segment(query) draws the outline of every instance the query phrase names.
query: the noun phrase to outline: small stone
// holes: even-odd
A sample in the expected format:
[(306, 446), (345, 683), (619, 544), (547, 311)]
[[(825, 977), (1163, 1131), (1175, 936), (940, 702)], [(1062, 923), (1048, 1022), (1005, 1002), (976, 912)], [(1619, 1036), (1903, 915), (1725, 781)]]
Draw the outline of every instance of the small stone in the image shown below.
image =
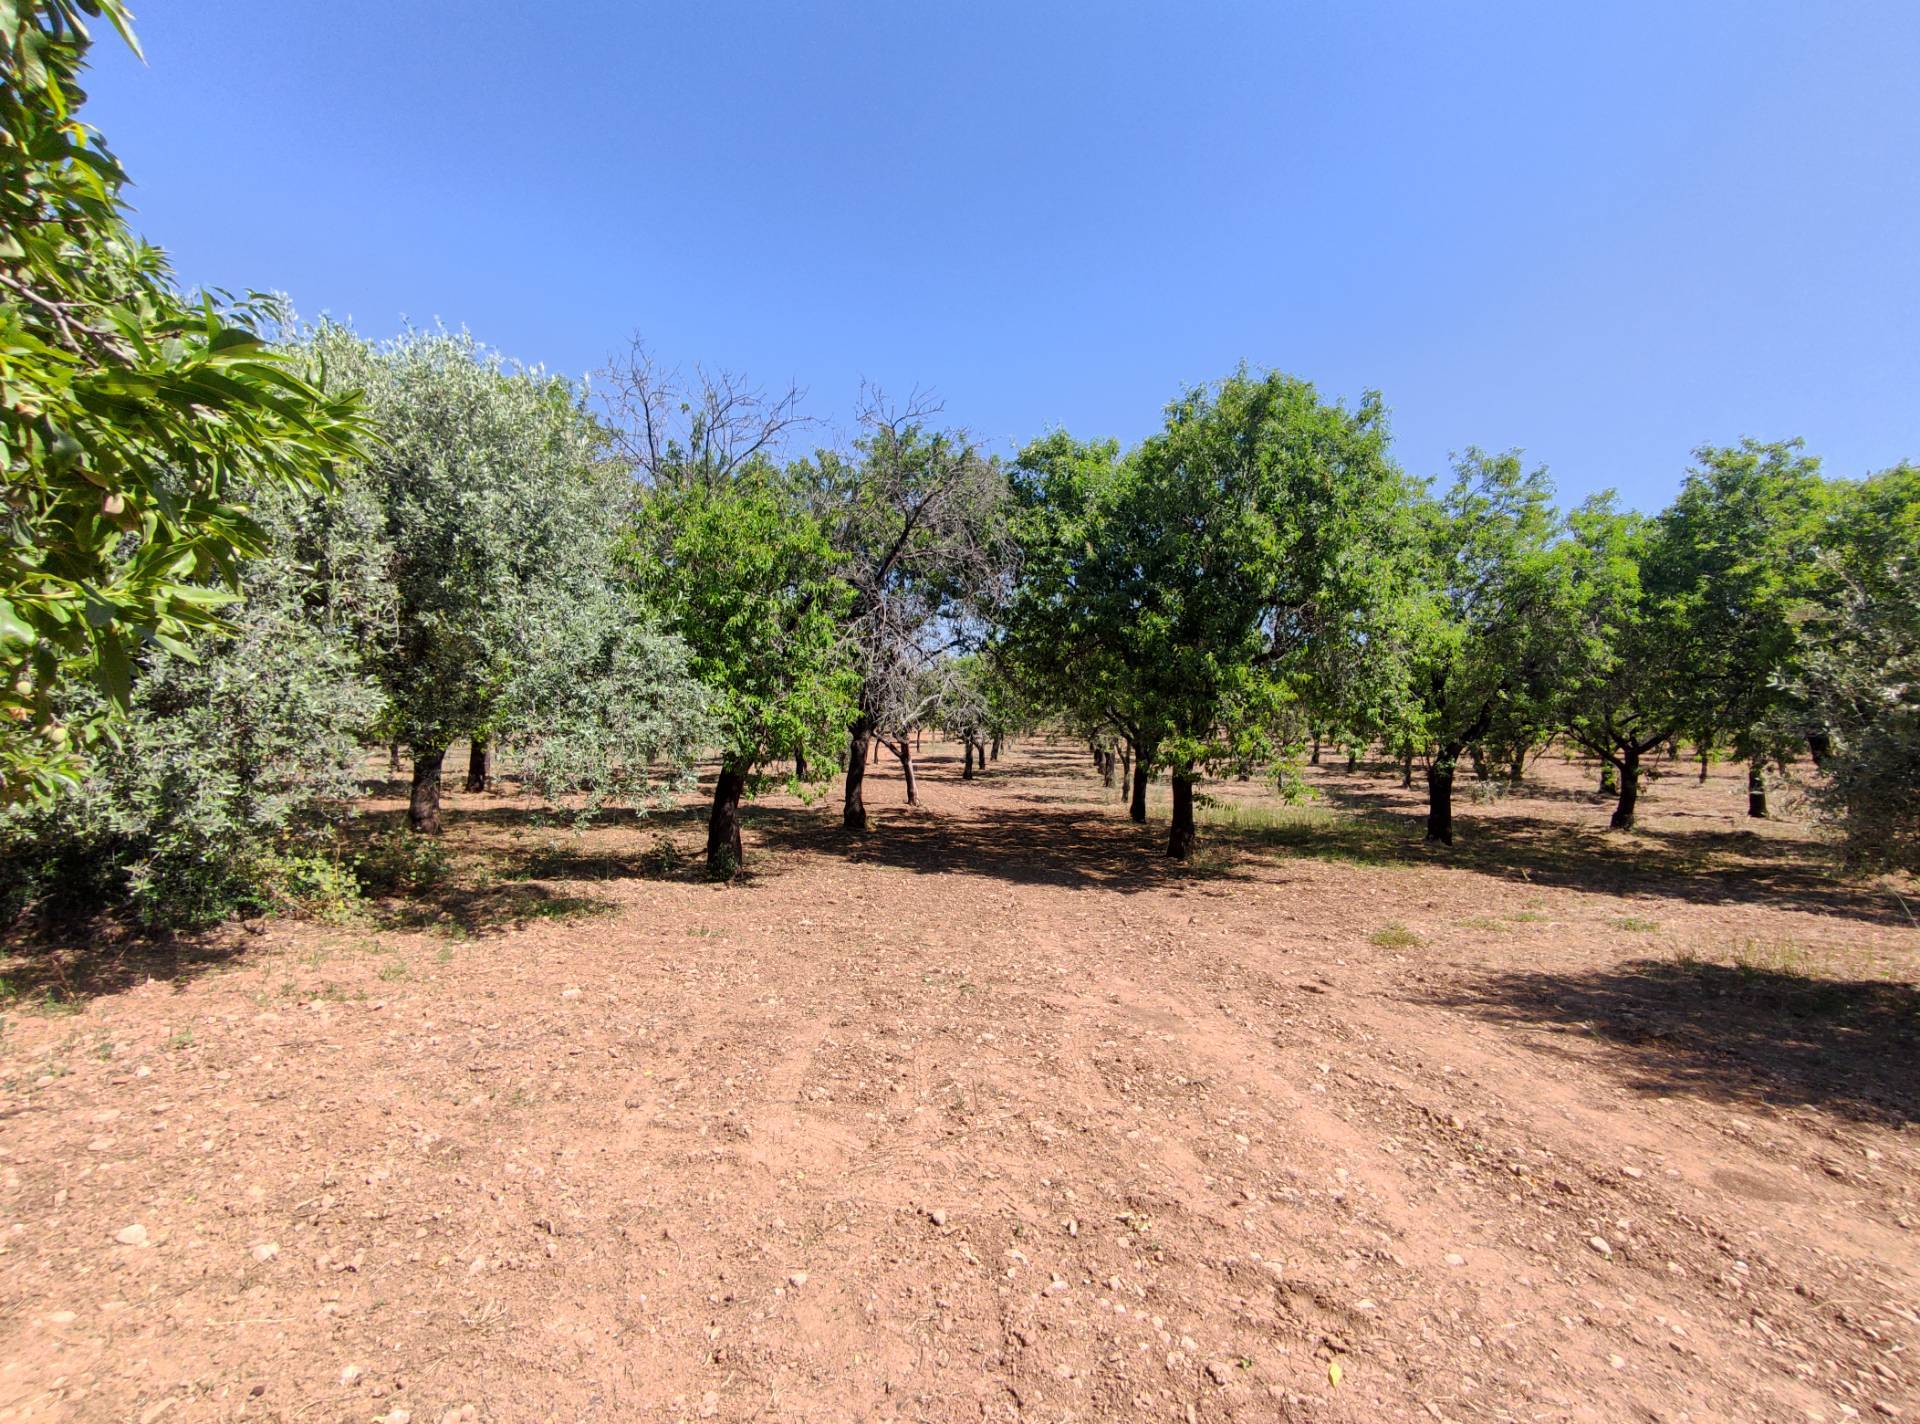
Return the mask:
[(132, 1247), (144, 1247), (150, 1244), (149, 1237), (146, 1228), (139, 1224), (130, 1224), (116, 1233), (114, 1238), (118, 1243)]
[(1224, 1386), (1230, 1383), (1233, 1377), (1233, 1367), (1231, 1362), (1216, 1360), (1209, 1362), (1206, 1366), (1206, 1372), (1216, 1385)]
[(395, 1408), (379, 1418), (379, 1424), (410, 1424), (411, 1417), (410, 1410)]
[(51, 1312), (46, 1318), (52, 1325), (63, 1326), (72, 1323), (76, 1318), (75, 1312), (66, 1310)]
[(1446, 1264), (1451, 1267), (1463, 1267), (1466, 1263), (1464, 1256), (1456, 1252), (1449, 1252), (1445, 1257)]
[(807, 1282), (809, 1278), (807, 1271), (796, 1271), (789, 1274), (787, 1278), (789, 1285), (795, 1288), (803, 1287)]
[(276, 1243), (266, 1242), (254, 1245), (251, 1251), (253, 1259), (257, 1262), (263, 1263), (273, 1260), (279, 1253), (279, 1248)]
[(1609, 1357), (1609, 1363), (1612, 1368), (1617, 1371), (1624, 1369), (1626, 1364), (1625, 1358), (1618, 1354), (1611, 1354)]
[(568, 987), (562, 991), (561, 996), (562, 1000), (574, 1000), (581, 997), (582, 991), (576, 987)]
[(1588, 1238), (1588, 1244), (1592, 1250), (1604, 1257), (1610, 1258), (1612, 1254), (1612, 1248), (1604, 1237), (1596, 1235)]
[(699, 1415), (703, 1418), (712, 1418), (718, 1413), (719, 1405), (719, 1397), (716, 1391), (709, 1390), (703, 1393), (699, 1408)]
[(929, 1220), (937, 1227), (944, 1227), (947, 1223), (947, 1213), (942, 1209), (935, 1208), (929, 1212)]
[(1637, 1168), (1629, 1165), (1620, 1167), (1623, 1175), (1631, 1179), (1638, 1180), (1643, 1177), (1643, 1172)]
[(266, 1385), (263, 1383), (256, 1383), (249, 1389), (249, 1396), (257, 1398), (261, 1396), (266, 1392)]
[(363, 1373), (362, 1369), (356, 1364), (349, 1364), (342, 1369), (339, 1376), (340, 1383), (344, 1386), (352, 1386), (359, 1381)]

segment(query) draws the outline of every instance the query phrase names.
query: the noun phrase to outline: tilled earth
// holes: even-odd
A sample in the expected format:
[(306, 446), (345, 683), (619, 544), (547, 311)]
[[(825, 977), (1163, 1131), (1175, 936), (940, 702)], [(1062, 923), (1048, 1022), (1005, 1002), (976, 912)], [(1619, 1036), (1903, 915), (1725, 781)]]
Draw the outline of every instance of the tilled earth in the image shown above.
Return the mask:
[[(919, 809), (904, 808), (891, 767), (873, 771), (874, 832), (846, 839), (831, 804), (773, 794), (748, 813), (749, 878), (727, 889), (698, 882), (695, 814), (614, 820), (580, 833), (509, 793), (451, 798), (452, 885), (362, 925), (257, 925), (159, 952), (76, 946), (15, 961), (0, 1066), (0, 1420), (1045, 1420), (1816, 1420), (1920, 1418), (1915, 931), (1897, 885), (1840, 882), (1793, 823), (1747, 823), (1740, 776), (1660, 778), (1636, 835), (1608, 836), (1587, 767), (1544, 758), (1523, 791), (1484, 805), (1462, 796), (1459, 849), (1429, 852), (1392, 768), (1313, 773), (1334, 812), (1212, 829), (1193, 868), (1170, 868), (1069, 745), (1033, 741), (964, 783), (951, 748), (928, 748)], [(1272, 803), (1229, 783), (1213, 816)]]

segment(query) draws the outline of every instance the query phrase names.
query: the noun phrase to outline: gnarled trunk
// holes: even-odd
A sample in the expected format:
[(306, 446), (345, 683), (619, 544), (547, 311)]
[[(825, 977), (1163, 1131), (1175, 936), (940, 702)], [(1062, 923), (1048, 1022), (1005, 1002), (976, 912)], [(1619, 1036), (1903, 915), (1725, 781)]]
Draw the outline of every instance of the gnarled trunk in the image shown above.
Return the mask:
[(1113, 788), (1117, 766), (1117, 758), (1111, 750), (1102, 749), (1098, 754), (1099, 766), (1103, 787)]
[(706, 854), (708, 877), (718, 880), (731, 880), (744, 863), (740, 818), (740, 803), (745, 784), (745, 769), (723, 765), (717, 779), (710, 813)]
[(1443, 756), (1430, 765), (1427, 771), (1429, 807), (1425, 837), (1427, 841), (1449, 845), (1453, 844), (1453, 825), (1452, 802), (1455, 765), (1452, 756)]
[(1749, 764), (1748, 785), (1748, 814), (1750, 818), (1763, 819), (1768, 818), (1767, 784), (1762, 762), (1757, 758)]
[(1129, 815), (1132, 821), (1143, 824), (1147, 821), (1147, 793), (1149, 781), (1149, 771), (1154, 753), (1154, 747), (1142, 747), (1135, 762), (1130, 794)]
[(1321, 737), (1316, 733), (1313, 738), (1310, 759), (1310, 765), (1317, 766), (1321, 764)]
[(486, 792), (490, 782), (491, 749), (488, 740), (483, 737), (474, 737), (470, 743), (468, 766), (464, 788), (468, 792)]
[(911, 742), (903, 736), (900, 742), (892, 748), (901, 765), (905, 783), (907, 805), (918, 805), (917, 794), (917, 781), (913, 761)]
[(1621, 753), (1619, 771), (1619, 800), (1609, 822), (1612, 830), (1631, 830), (1634, 826), (1639, 785), (1640, 753), (1636, 748), (1628, 748)]
[(852, 727), (847, 757), (843, 825), (845, 830), (865, 832), (868, 828), (868, 819), (863, 797), (864, 779), (872, 735), (872, 721), (863, 714), (856, 719)]
[[(974, 741), (970, 735), (964, 739), (963, 781), (973, 779), (975, 774), (974, 755)], [(1100, 755), (1096, 751), (1096, 756)]]
[(809, 765), (804, 750), (797, 748), (793, 754), (794, 768), (794, 774), (796, 781), (803, 782), (807, 781), (809, 776)]
[(413, 750), (413, 764), (409, 811), (409, 826), (414, 831), (427, 834), (437, 834), (441, 829), (440, 813), (442, 768), (445, 754), (445, 747), (424, 748), (416, 746)]
[(1167, 856), (1184, 861), (1190, 855), (1195, 839), (1193, 784), (1192, 778), (1175, 772), (1172, 776), (1172, 820), (1169, 835)]

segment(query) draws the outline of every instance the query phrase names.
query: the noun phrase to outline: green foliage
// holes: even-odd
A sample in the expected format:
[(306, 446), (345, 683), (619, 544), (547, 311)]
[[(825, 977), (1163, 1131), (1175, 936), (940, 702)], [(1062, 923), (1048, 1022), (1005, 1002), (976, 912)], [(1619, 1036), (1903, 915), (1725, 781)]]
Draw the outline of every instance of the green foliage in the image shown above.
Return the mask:
[(380, 506), (397, 602), (392, 633), (371, 650), (389, 705), (388, 734), (420, 751), (435, 751), (462, 737), (484, 736), (515, 754), (532, 787), (549, 798), (584, 791), (589, 807), (610, 796), (632, 800), (652, 786), (652, 764), (666, 762), (669, 786), (681, 782), (710, 726), (684, 647), (647, 616), (618, 566), (632, 498), (631, 482), (607, 453), (605, 432), (566, 380), (511, 366), (463, 333), (422, 332), (376, 349), (337, 327), (322, 327), (306, 343), (307, 360), (330, 383), (362, 386), (378, 443), (365, 471)]
[(691, 671), (712, 697), (712, 715), (725, 767), (748, 778), (750, 792), (758, 783), (757, 765), (771, 756), (799, 753), (814, 766), (832, 766), (845, 729), (855, 714), (859, 677), (843, 627), (854, 593), (838, 575), (838, 559), (817, 516), (802, 506), (790, 481), (764, 463), (754, 462), (723, 480), (657, 486), (641, 506), (631, 549), (634, 573), (648, 604), (689, 649)]
[[(255, 504), (269, 551), (240, 567), (239, 600), (228, 609), (226, 629), (204, 638), (195, 659), (156, 647), (138, 665), (127, 714), (112, 740), (101, 742), (84, 785), (49, 805), (16, 807), (0, 821), (0, 849), (12, 871), (5, 890), (17, 909), (36, 900), (57, 913), (127, 905), (142, 925), (156, 930), (197, 926), (290, 901), (338, 900), (344, 886), (316, 889), (315, 859), (330, 859), (333, 816), (352, 795), (365, 732), (379, 715), (382, 698), (360, 666), (360, 648), (391, 613), (374, 509), (364, 488), (350, 481), (325, 494), (268, 488)], [(99, 694), (75, 687), (67, 695), (81, 717)]]
[[(131, 40), (119, 0), (16, 0), (0, 11), (0, 451), (8, 482), (0, 535), (0, 804), (45, 798), (74, 781), (133, 698), (134, 664), (145, 648), (185, 656), (190, 639), (217, 631), (244, 559), (263, 552), (266, 534), (241, 499), (243, 491), (316, 486), (357, 449), (353, 395), (324, 398), (266, 344), (274, 309), (257, 297), (234, 305), (178, 291), (160, 252), (131, 234), (120, 195), (126, 177), (98, 135), (77, 116), (85, 97), (77, 82), (90, 42), (84, 19), (104, 15)], [(102, 697), (76, 701), (65, 691), (76, 679), (95, 683)]]

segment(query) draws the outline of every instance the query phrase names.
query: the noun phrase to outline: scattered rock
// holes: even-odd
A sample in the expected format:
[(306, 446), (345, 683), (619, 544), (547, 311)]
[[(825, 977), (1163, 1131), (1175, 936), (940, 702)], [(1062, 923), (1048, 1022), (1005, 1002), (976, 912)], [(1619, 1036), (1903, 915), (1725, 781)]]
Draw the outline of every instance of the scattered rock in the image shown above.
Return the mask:
[(1595, 1234), (1588, 1239), (1588, 1244), (1592, 1250), (1604, 1257), (1611, 1258), (1613, 1253), (1610, 1245), (1605, 1238)]
[(807, 1282), (809, 1278), (807, 1271), (793, 1271), (787, 1278), (789, 1285), (795, 1288), (803, 1287)]
[(251, 1252), (252, 1258), (257, 1262), (263, 1263), (273, 1260), (279, 1253), (280, 1248), (275, 1243), (263, 1242), (252, 1247)]
[(560, 997), (564, 1000), (574, 1000), (582, 997), (582, 991), (576, 987), (569, 987), (563, 990)]
[(362, 1369), (356, 1364), (349, 1364), (341, 1370), (339, 1377), (340, 1383), (344, 1386), (352, 1386), (359, 1381), (363, 1373)]
[(1456, 1252), (1449, 1252), (1445, 1257), (1446, 1264), (1451, 1267), (1463, 1267), (1466, 1263), (1464, 1256)]
[(116, 1233), (114, 1239), (120, 1244), (132, 1247), (145, 1247), (151, 1244), (145, 1226), (138, 1224), (130, 1224)]
[(1216, 1360), (1208, 1362), (1205, 1368), (1207, 1374), (1217, 1386), (1225, 1386), (1232, 1381), (1234, 1374), (1234, 1368), (1231, 1362)]
[(937, 1227), (944, 1227), (947, 1223), (947, 1213), (942, 1209), (935, 1208), (929, 1212), (929, 1220)]

